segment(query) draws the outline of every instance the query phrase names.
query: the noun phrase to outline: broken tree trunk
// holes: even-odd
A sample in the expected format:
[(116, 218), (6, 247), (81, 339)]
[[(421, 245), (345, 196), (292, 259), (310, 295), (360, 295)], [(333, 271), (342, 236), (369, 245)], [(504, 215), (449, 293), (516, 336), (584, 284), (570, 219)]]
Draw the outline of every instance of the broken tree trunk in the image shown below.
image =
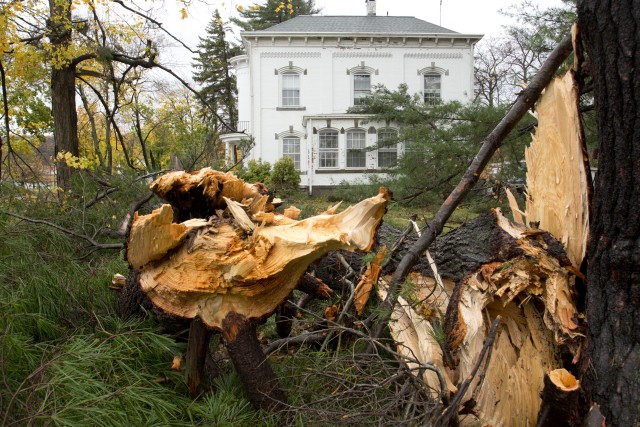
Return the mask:
[[(149, 188), (170, 203), (147, 215), (134, 217), (127, 246), (127, 260), (136, 273), (137, 283), (154, 306), (174, 316), (190, 319), (198, 318), (208, 328), (222, 332), (227, 347), (252, 402), (257, 408), (272, 409), (277, 401), (283, 401), (284, 396), (275, 383), (275, 378), (257, 345), (254, 325), (272, 314), (296, 286), (309, 264), (333, 250), (368, 251), (372, 245), (375, 232), (384, 214), (390, 194), (383, 188), (377, 196), (365, 200), (337, 214), (327, 213), (299, 221), (295, 219), (300, 211), (288, 208), (284, 215), (273, 212), (273, 201), (261, 185), (249, 185), (230, 174), (204, 169), (193, 173), (171, 172), (155, 180)], [(190, 349), (196, 355), (202, 352)]]
[(581, 424), (582, 418), (580, 413), (578, 404), (580, 384), (573, 374), (562, 368), (553, 370), (545, 375), (544, 380), (544, 388), (541, 395), (542, 403), (537, 422), (537, 427), (569, 427)]
[[(460, 182), (440, 207), (422, 236), (410, 250), (406, 252), (404, 257), (394, 273), (389, 287), (389, 291), (376, 316), (367, 319), (366, 324), (372, 327), (372, 337), (379, 338), (387, 324), (397, 300), (400, 286), (411, 268), (440, 233), (451, 214), (471, 190), (478, 180), (481, 173), (489, 162), (492, 156), (519, 121), (534, 104), (542, 91), (552, 79), (555, 72), (564, 61), (572, 50), (572, 43), (571, 36), (566, 36), (547, 58), (545, 62), (526, 88), (521, 93), (512, 107), (507, 114), (483, 142), (481, 148), (462, 178)], [(374, 347), (370, 346), (368, 350), (372, 351)]]
[[(500, 315), (502, 320), (493, 345), (493, 354), (484, 373), (473, 378), (462, 400), (464, 408), (473, 408), (465, 416), (465, 422), (482, 421), (495, 426), (520, 425), (534, 425), (540, 409), (544, 376), (549, 370), (562, 367), (561, 348), (576, 353), (581, 330), (577, 322), (578, 314), (572, 299), (572, 267), (561, 245), (549, 233), (511, 224), (497, 209), (466, 223), (438, 239), (431, 249), (444, 284), (444, 290), (437, 284), (424, 258), (408, 276), (404, 291), (393, 313), (389, 326), (399, 352), (425, 363), (433, 363), (444, 375), (448, 393), (454, 393), (471, 375), (488, 336), (490, 324)], [(442, 394), (441, 382), (434, 372), (426, 371), (422, 376), (436, 398)], [(381, 282), (380, 297), (385, 298), (387, 285)]]

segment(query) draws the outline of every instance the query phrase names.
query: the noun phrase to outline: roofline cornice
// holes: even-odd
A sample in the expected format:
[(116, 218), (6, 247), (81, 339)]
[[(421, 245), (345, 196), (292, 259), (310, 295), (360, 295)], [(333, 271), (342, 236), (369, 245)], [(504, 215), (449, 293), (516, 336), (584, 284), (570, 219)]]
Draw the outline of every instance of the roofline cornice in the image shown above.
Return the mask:
[(444, 33), (399, 33), (377, 32), (372, 33), (354, 32), (274, 32), (252, 31), (240, 32), (241, 38), (272, 38), (276, 37), (281, 38), (307, 38), (311, 37), (340, 38), (348, 37), (369, 38), (373, 37), (378, 38), (392, 37), (397, 38), (415, 38), (464, 39), (480, 39), (485, 36), (482, 34)]

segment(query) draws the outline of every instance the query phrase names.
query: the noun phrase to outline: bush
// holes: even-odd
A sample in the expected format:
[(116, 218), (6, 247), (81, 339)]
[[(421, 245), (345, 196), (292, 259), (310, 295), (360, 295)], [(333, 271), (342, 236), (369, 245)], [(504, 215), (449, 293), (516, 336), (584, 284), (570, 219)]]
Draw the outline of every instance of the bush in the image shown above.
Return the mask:
[(289, 157), (284, 157), (275, 162), (271, 177), (270, 188), (274, 190), (274, 192), (280, 196), (287, 197), (293, 195), (299, 191), (300, 179), (299, 173), (295, 168), (293, 160)]
[(264, 162), (261, 159), (257, 160), (250, 160), (245, 167), (238, 168), (237, 175), (241, 178), (246, 182), (249, 183), (261, 182), (268, 187), (270, 185), (271, 171), (271, 164), (268, 162)]

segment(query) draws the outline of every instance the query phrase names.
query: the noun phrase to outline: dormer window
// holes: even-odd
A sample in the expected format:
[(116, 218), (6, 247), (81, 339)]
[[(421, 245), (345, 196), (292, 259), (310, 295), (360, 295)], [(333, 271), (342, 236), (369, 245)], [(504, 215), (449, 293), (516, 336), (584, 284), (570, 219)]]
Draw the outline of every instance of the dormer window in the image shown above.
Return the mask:
[(296, 73), (288, 73), (282, 74), (281, 87), (282, 85), (281, 98), (281, 105), (284, 107), (296, 107), (300, 106), (300, 75)]
[(353, 77), (354, 92), (354, 96), (353, 105), (359, 105), (363, 104), (364, 98), (371, 95), (371, 74), (354, 74)]

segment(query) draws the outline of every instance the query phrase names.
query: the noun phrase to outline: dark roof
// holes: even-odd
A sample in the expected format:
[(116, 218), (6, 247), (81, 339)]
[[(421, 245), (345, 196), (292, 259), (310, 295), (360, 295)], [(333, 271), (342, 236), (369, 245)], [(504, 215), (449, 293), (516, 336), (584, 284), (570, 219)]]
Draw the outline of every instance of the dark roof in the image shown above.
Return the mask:
[(257, 34), (266, 33), (362, 33), (370, 34), (374, 33), (397, 34), (439, 34), (443, 33), (456, 34), (456, 32), (422, 20), (414, 17), (382, 16), (321, 16), (301, 15), (263, 30), (256, 31)]

